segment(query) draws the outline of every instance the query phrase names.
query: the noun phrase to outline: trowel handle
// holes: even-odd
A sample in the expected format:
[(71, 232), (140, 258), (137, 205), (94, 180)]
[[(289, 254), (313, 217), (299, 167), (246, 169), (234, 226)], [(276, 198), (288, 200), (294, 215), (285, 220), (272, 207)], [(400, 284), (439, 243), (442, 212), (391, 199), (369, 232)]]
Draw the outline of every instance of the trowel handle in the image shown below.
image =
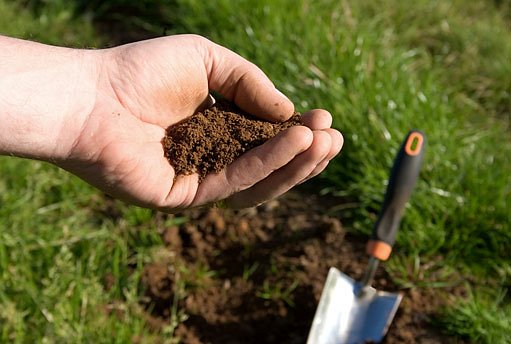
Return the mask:
[(408, 134), (403, 142), (395, 159), (392, 169), (384, 200), (378, 220), (375, 224), (371, 238), (367, 245), (366, 250), (369, 255), (381, 260), (387, 260), (392, 250), (392, 247), (395, 241), (399, 225), (405, 206), (416, 183), (424, 155), (425, 137), (423, 133), (416, 130), (411, 130)]

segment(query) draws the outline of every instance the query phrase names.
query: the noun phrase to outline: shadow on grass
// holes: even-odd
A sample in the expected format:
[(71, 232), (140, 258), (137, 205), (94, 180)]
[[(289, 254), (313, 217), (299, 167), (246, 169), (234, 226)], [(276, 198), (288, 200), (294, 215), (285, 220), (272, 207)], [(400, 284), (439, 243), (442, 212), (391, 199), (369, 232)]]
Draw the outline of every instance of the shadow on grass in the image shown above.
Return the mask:
[(178, 3), (174, 0), (143, 0), (139, 1), (121, 0), (76, 0), (68, 2), (64, 0), (54, 0), (49, 2), (42, 0), (21, 0), (20, 4), (31, 9), (36, 14), (40, 13), (43, 8), (51, 6), (57, 11), (63, 11), (73, 7), (74, 16), (84, 16), (92, 21), (98, 33), (106, 39), (106, 45), (111, 46), (167, 35), (170, 29), (175, 29), (178, 22)]

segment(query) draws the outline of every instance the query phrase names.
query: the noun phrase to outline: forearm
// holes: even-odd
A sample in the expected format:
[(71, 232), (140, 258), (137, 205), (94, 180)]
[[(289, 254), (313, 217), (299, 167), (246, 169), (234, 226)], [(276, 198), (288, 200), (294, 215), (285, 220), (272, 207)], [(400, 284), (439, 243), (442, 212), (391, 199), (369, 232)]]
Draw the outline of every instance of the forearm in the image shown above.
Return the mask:
[(56, 47), (0, 36), (0, 154), (57, 161), (65, 158), (79, 134), (84, 121), (94, 105), (97, 68), (93, 54), (89, 51)]

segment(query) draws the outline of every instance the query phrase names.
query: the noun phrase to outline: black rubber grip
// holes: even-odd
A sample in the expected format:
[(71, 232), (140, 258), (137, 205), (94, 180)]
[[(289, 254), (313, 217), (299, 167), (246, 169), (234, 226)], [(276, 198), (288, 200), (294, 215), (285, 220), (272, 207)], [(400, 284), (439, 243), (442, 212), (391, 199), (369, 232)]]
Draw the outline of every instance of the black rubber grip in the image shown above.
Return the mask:
[(422, 132), (415, 130), (409, 132), (399, 150), (394, 162), (392, 169), (383, 204), (377, 221), (373, 229), (371, 240), (384, 242), (392, 247), (395, 242), (398, 229), (403, 213), (406, 204), (410, 196), (418, 178), (423, 158), (426, 141), (425, 135)]

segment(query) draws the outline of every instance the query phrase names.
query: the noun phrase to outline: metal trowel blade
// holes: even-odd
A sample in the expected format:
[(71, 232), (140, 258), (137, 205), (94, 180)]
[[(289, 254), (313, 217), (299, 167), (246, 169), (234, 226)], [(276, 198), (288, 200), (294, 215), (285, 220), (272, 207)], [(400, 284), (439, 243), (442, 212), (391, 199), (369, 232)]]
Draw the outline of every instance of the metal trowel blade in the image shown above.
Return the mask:
[(337, 269), (332, 267), (329, 271), (316, 313), (308, 337), (307, 344), (354, 344), (377, 343), (383, 339), (402, 299), (402, 295), (398, 294), (379, 291), (371, 287), (365, 287), (362, 292), (360, 284)]

